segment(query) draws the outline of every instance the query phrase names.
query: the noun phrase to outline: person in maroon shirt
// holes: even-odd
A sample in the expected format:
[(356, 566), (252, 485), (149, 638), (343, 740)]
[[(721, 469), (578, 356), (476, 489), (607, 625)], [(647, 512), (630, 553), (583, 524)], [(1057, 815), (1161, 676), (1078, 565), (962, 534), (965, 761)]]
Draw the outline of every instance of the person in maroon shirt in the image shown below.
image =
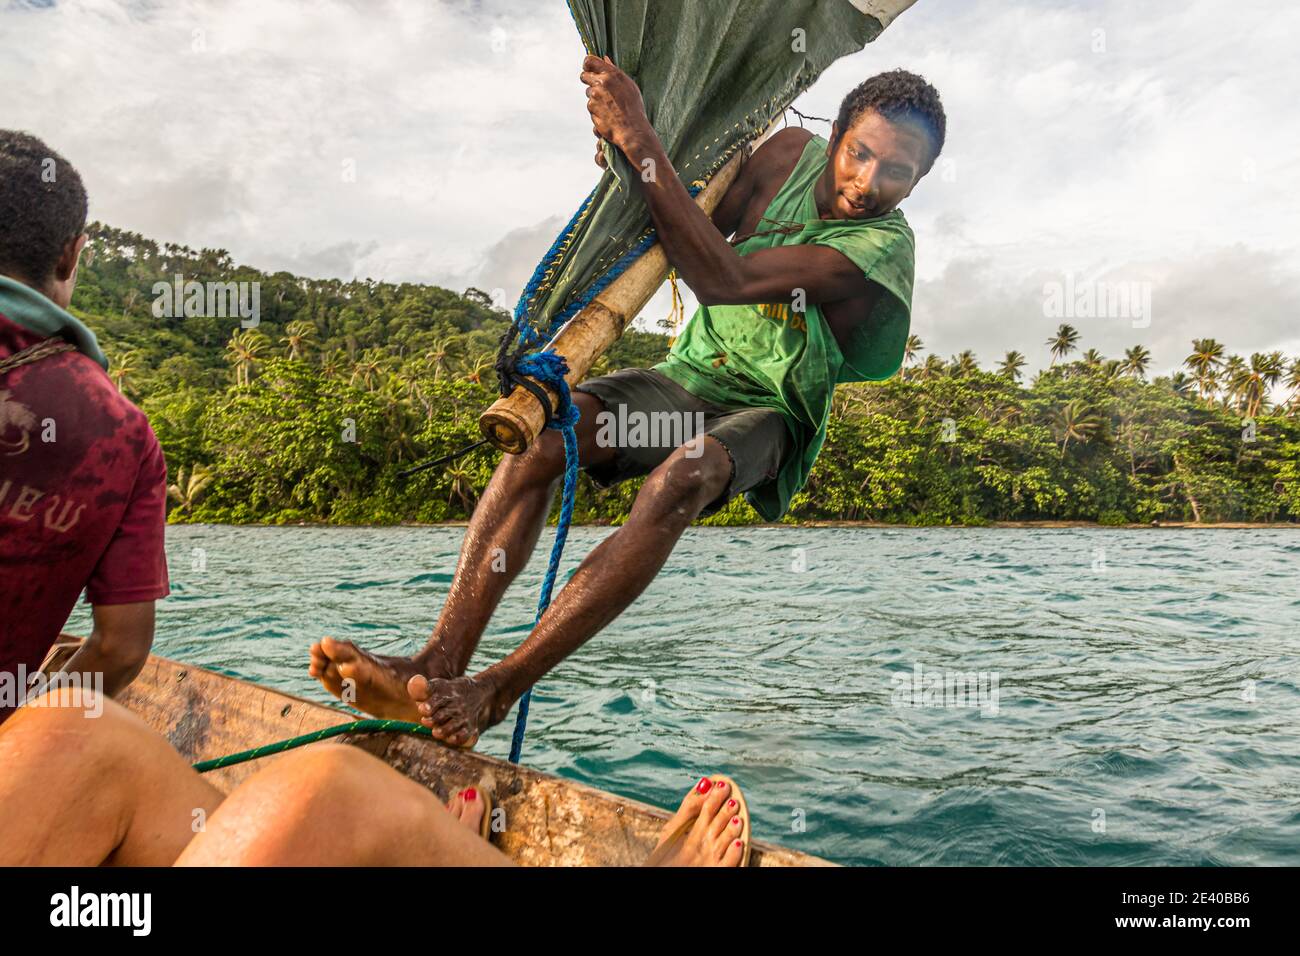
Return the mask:
[(118, 392), (106, 373), (107, 363), (92, 332), (67, 312), (75, 286), (80, 255), (86, 243), (87, 196), (79, 174), (68, 162), (33, 136), (0, 129), (0, 401), (0, 723), (6, 719), (30, 687), (30, 681), (60, 633), (83, 588), (93, 609), (93, 632), (64, 668), (71, 674), (86, 675), (109, 696), (123, 689), (141, 670), (154, 636), (154, 602), (169, 593), (164, 547), (166, 469), (160, 446), (144, 414)]

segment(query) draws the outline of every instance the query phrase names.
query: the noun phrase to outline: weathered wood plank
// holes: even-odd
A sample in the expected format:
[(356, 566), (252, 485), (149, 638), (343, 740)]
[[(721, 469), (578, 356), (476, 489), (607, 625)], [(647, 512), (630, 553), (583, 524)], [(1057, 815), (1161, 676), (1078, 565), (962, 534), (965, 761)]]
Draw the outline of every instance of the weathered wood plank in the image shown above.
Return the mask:
[[(363, 747), (446, 800), (453, 791), (473, 784), (488, 790), (504, 813), (504, 831), (492, 834), (493, 843), (519, 864), (537, 866), (635, 866), (647, 859), (669, 814), (660, 809), (482, 754), (448, 748), (432, 740), (397, 734), (342, 736), (334, 740)], [(222, 756), (347, 722), (353, 715), (265, 687), (153, 655), (138, 678), (118, 700), (167, 738), (187, 760), (196, 761)], [(751, 857), (752, 866), (830, 866), (823, 860), (756, 840)], [(211, 772), (210, 779), (227, 792), (265, 763), (263, 759)], [(76, 643), (66, 639), (47, 661), (46, 670), (58, 670), (71, 655)]]

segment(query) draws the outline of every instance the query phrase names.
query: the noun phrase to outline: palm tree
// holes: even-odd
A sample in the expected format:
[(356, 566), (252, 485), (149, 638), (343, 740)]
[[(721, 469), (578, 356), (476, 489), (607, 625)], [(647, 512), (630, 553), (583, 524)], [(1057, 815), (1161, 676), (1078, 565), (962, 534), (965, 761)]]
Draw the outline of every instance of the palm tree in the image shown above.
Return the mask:
[(449, 342), (445, 337), (435, 341), (426, 356), (433, 363), (433, 380), (437, 382), (440, 374), (446, 367), (449, 354)]
[(925, 348), (920, 337), (914, 334), (910, 334), (907, 339), (905, 346), (904, 365), (911, 365), (916, 364), (919, 360), (919, 355)]
[(1140, 379), (1145, 379), (1146, 371), (1150, 364), (1151, 358), (1150, 351), (1139, 345), (1126, 350), (1124, 360), (1121, 366), (1122, 371), (1126, 374), (1132, 375)]
[(467, 380), (476, 384), (481, 384), (482, 374), (487, 371), (495, 367), (495, 356), (491, 353), (486, 353), (478, 358), (475, 363), (466, 376)]
[(181, 510), (188, 514), (211, 482), (216, 478), (204, 465), (193, 465), (188, 473), (183, 465), (179, 470), (176, 482), (168, 486), (168, 496), (178, 502)]
[(998, 373), (1014, 382), (1018, 382), (1021, 376), (1021, 370), (1026, 364), (1026, 360), (1023, 354), (1015, 350), (1007, 352), (998, 368)]
[(321, 370), (323, 375), (331, 378), (339, 375), (347, 364), (347, 354), (341, 349), (335, 349), (331, 354), (321, 353)]
[(1217, 373), (1223, 362), (1224, 346), (1212, 338), (1192, 340), (1192, 353), (1184, 360), (1184, 364), (1192, 371), (1202, 398), (1208, 400), (1217, 388)]
[(946, 373), (947, 367), (943, 360), (935, 354), (931, 354), (927, 358), (925, 362), (920, 368), (919, 377), (923, 380), (930, 380), (941, 376)]
[(270, 345), (270, 340), (262, 333), (253, 329), (234, 332), (226, 348), (226, 358), (234, 367), (237, 385), (246, 385), (250, 383), (252, 370), (262, 358), (264, 353)]
[(374, 391), (386, 364), (386, 357), (376, 348), (367, 348), (353, 366), (353, 371), (348, 383), (353, 386), (359, 378), (367, 391)]
[(110, 376), (120, 393), (125, 393), (128, 382), (138, 370), (138, 353), (134, 350), (124, 354), (113, 361), (110, 370)]
[(1292, 391), (1288, 403), (1288, 409), (1294, 411), (1300, 407), (1300, 357), (1293, 359), (1287, 371), (1285, 386)]
[(978, 360), (972, 350), (965, 350), (953, 358), (951, 368), (954, 374), (963, 377), (971, 375), (979, 370)]
[(1061, 455), (1063, 458), (1068, 444), (1072, 440), (1085, 444), (1101, 427), (1100, 418), (1079, 399), (1074, 399), (1052, 413), (1050, 423), (1053, 432), (1057, 439), (1061, 441)]
[(295, 320), (285, 327), (285, 336), (280, 340), (285, 344), (287, 356), (291, 359), (299, 359), (306, 347), (311, 344), (315, 337), (317, 331), (315, 325), (310, 322), (302, 320)]
[(1106, 358), (1095, 348), (1089, 348), (1081, 357), (1081, 361), (1088, 367), (1094, 369), (1100, 369)]
[(467, 515), (472, 513), (477, 500), (477, 493), (472, 480), (472, 473), (465, 467), (461, 465), (452, 465), (447, 468), (446, 474), (451, 480), (448, 502), (449, 506), (454, 498), (459, 497), (462, 508)]
[(1170, 377), (1169, 382), (1170, 386), (1175, 393), (1181, 397), (1190, 398), (1193, 391), (1197, 384), (1195, 380), (1184, 373), (1180, 371), (1175, 373)]
[(1246, 368), (1246, 362), (1238, 355), (1232, 354), (1223, 362), (1219, 378), (1223, 385), (1222, 404), (1226, 408), (1235, 403), (1239, 404), (1240, 395), (1239, 390), (1244, 379)]
[(1269, 391), (1275, 386), (1285, 372), (1284, 358), (1280, 350), (1269, 353), (1252, 353), (1249, 365), (1237, 370), (1229, 384), (1234, 394), (1245, 406), (1245, 417), (1254, 418), (1267, 400)]
[(1078, 331), (1068, 324), (1063, 323), (1059, 327), (1055, 335), (1046, 342), (1050, 347), (1053, 358), (1051, 365), (1055, 365), (1057, 360), (1062, 359), (1076, 348), (1079, 337)]

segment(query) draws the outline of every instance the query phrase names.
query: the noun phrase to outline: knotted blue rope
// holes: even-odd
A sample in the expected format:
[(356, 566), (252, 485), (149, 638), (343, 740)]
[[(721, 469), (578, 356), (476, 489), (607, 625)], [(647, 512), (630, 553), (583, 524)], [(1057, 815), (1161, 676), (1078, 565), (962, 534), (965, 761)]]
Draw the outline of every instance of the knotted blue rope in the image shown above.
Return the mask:
[[(564, 357), (550, 349), (527, 353), (522, 350), (552, 338), (560, 327), (584, 308), (657, 241), (656, 233), (651, 230), (603, 274), (553, 317), (545, 337), (533, 328), (529, 320), (530, 309), (546, 277), (563, 253), (566, 243), (587, 212), (596, 194), (594, 189), (554, 242), (526, 285), (515, 309), (512, 326), (501, 339), (496, 367), (502, 395), (510, 395), (519, 375), (528, 376), (554, 390), (559, 396), (558, 407), (545, 426), (560, 430), (564, 440), (565, 466), (561, 508), (547, 570), (543, 582), (534, 623), (536, 627), (549, 605), (573, 512), (579, 462), (576, 433), (580, 412), (572, 402), (566, 376), (568, 367)], [(531, 687), (521, 696), (508, 760), (518, 764), (522, 750), (532, 692)], [(523, 344), (511, 359), (508, 351), (516, 338)], [(693, 196), (701, 187), (694, 184), (689, 190)]]
[[(516, 364), (516, 369), (553, 388), (560, 395), (559, 407), (546, 427), (560, 430), (564, 441), (565, 467), (561, 510), (557, 523), (557, 529), (541, 591), (534, 623), (536, 628), (550, 602), (573, 511), (578, 471), (578, 457), (576, 425), (580, 418), (579, 409), (572, 403), (569, 388), (565, 379), (568, 369), (564, 358), (551, 349), (522, 357)], [(518, 763), (521, 754), (532, 691), (530, 687), (521, 697), (511, 744), (509, 762)]]

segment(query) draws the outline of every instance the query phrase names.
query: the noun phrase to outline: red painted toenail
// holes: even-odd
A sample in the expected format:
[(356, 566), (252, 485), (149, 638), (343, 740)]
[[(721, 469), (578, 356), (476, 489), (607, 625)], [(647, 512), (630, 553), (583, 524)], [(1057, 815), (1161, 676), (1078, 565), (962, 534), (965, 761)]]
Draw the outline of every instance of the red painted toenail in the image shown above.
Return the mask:
[(733, 808), (738, 805), (734, 799), (733, 800), (729, 800), (727, 804), (728, 808)]
[(701, 778), (701, 779), (696, 788), (698, 793), (703, 794), (709, 792), (713, 785), (711, 781), (707, 778)]
[(466, 801), (471, 802), (477, 798), (477, 794), (475, 788), (470, 787), (465, 790), (465, 797)]
[(732, 825), (739, 826), (741, 822), (738, 817), (734, 817), (731, 821)]
[(721, 789), (725, 789), (727, 785), (724, 781), (718, 781), (717, 786)]
[(735, 840), (735, 846), (738, 848), (743, 848), (744, 845), (743, 840)]

